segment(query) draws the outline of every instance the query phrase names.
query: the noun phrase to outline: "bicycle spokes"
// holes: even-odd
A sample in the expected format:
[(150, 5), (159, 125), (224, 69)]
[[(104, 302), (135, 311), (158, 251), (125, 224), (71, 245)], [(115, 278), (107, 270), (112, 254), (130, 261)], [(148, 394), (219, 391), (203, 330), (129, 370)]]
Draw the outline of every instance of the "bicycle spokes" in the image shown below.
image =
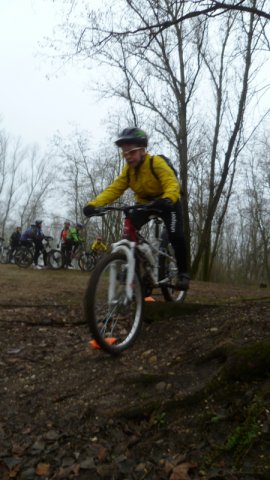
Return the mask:
[[(133, 283), (129, 287), (132, 291), (131, 297), (127, 293), (127, 268), (126, 259), (121, 255), (117, 254), (114, 254), (101, 261), (92, 274), (89, 284), (89, 297), (86, 298), (86, 312), (92, 333), (95, 339), (103, 348), (111, 353), (117, 353), (131, 345), (138, 333), (142, 319), (142, 310), (143, 302), (142, 287), (138, 276), (135, 274)], [(112, 338), (115, 339), (113, 344), (108, 343)]]

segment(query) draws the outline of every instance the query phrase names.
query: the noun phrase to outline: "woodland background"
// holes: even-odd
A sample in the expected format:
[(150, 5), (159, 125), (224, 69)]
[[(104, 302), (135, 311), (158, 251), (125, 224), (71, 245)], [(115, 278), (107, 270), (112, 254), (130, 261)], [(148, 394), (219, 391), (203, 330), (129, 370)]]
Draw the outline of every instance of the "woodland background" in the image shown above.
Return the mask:
[[(67, 1), (63, 2), (63, 24), (57, 26), (54, 38), (46, 39), (58, 63), (73, 62), (75, 69), (78, 62), (89, 69), (89, 87), (108, 100), (108, 111), (104, 123), (104, 134), (102, 143), (97, 150), (88, 132), (76, 130), (68, 139), (55, 135), (43, 154), (36, 146), (24, 146), (21, 139), (12, 138), (2, 125), (0, 132), (0, 235), (7, 240), (17, 224), (26, 227), (37, 218), (44, 218), (44, 230), (57, 239), (64, 220), (81, 221), (86, 224), (86, 242), (99, 233), (110, 242), (119, 237), (121, 230), (121, 217), (114, 216), (88, 221), (83, 217), (82, 208), (88, 199), (92, 198), (109, 184), (121, 171), (123, 163), (113, 142), (120, 131), (128, 125), (139, 125), (150, 134), (150, 152), (167, 154), (179, 172), (183, 190), (183, 204), (185, 231), (188, 243), (192, 277), (203, 280), (257, 283), (270, 281), (270, 213), (269, 92), (269, 13), (266, 0), (251, 0), (220, 2), (215, 1), (125, 0), (105, 3), (101, 10), (91, 10), (86, 2), (79, 0)], [(62, 205), (63, 215), (54, 214), (54, 205)], [(99, 73), (98, 84), (94, 83), (93, 69)], [(128, 191), (122, 201), (130, 201), (132, 197)]]

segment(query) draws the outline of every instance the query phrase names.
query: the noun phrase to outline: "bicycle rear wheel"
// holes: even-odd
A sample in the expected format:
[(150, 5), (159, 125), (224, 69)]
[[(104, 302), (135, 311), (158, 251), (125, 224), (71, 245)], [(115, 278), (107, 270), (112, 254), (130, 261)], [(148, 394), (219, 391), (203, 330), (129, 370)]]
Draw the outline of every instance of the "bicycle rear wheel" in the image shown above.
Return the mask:
[(124, 350), (132, 346), (139, 334), (142, 325), (143, 305), (144, 301), (143, 294), (143, 290), (140, 278), (136, 271), (133, 283), (133, 295), (131, 300), (127, 300), (126, 290), (127, 261), (125, 256), (119, 253), (114, 253), (103, 258), (96, 266), (90, 278), (85, 294), (85, 316), (92, 334), (98, 345), (105, 351), (111, 354), (119, 354)]
[(48, 266), (53, 269), (57, 270), (63, 268), (64, 262), (63, 256), (61, 251), (59, 250), (53, 249), (48, 253), (47, 262)]
[(90, 253), (82, 253), (78, 260), (78, 264), (80, 269), (83, 271), (88, 271), (88, 272), (92, 271), (95, 265), (95, 261), (93, 255)]
[(187, 292), (182, 290), (178, 290), (172, 286), (176, 283), (178, 275), (178, 270), (176, 264), (174, 260), (174, 253), (172, 248), (170, 243), (163, 247), (164, 251), (167, 255), (170, 255), (171, 259), (167, 257), (160, 255), (159, 258), (159, 279), (168, 278), (170, 286), (165, 285), (160, 287), (165, 301), (183, 303), (186, 297)]
[(24, 246), (20, 246), (16, 251), (14, 257), (15, 264), (21, 268), (27, 268), (32, 264), (33, 260), (33, 255), (30, 249)]

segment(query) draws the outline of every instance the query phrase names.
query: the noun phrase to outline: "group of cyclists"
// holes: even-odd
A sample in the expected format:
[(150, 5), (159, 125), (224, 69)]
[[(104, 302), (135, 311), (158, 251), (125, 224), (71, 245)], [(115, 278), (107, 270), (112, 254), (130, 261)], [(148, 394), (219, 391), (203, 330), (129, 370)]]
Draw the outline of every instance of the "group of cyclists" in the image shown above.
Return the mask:
[[(10, 246), (9, 261), (13, 258), (15, 251), (21, 246), (30, 247), (34, 246), (33, 268), (39, 269), (43, 267), (38, 265), (38, 260), (41, 253), (43, 256), (43, 263), (45, 267), (47, 264), (47, 253), (43, 242), (45, 239), (52, 238), (45, 235), (42, 229), (42, 220), (36, 220), (34, 224), (30, 225), (23, 233), (21, 227), (16, 227), (10, 238), (9, 242)], [(65, 221), (60, 234), (58, 247), (60, 248), (66, 260), (66, 267), (70, 269), (74, 268), (72, 264), (72, 259), (78, 248), (83, 244), (82, 231), (84, 227), (81, 223), (76, 223), (73, 227), (69, 221)], [(107, 244), (103, 241), (102, 237), (97, 237), (90, 245), (90, 251), (97, 253), (106, 252), (108, 248)]]

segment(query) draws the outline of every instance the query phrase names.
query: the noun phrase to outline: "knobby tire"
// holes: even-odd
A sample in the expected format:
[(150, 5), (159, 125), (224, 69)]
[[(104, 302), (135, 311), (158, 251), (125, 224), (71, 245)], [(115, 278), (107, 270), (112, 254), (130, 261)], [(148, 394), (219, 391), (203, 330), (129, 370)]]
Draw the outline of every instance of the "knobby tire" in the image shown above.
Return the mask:
[(79, 258), (78, 261), (79, 268), (83, 271), (85, 271), (89, 272), (93, 270), (95, 266), (95, 260), (92, 254), (90, 253), (82, 253)]
[[(99, 346), (106, 352), (113, 355), (117, 355), (133, 345), (139, 334), (142, 326), (143, 310), (144, 298), (141, 280), (137, 272), (135, 272), (134, 281), (134, 287), (132, 300), (128, 304), (124, 304), (125, 297), (126, 257), (120, 253), (113, 253), (100, 260), (93, 271), (86, 289), (84, 303), (85, 317), (93, 337)], [(109, 275), (110, 270), (115, 272), (115, 285), (113, 299), (109, 302), (109, 288), (110, 284)], [(106, 339), (111, 338), (116, 339), (116, 343), (110, 344)]]
[(64, 260), (63, 255), (61, 251), (56, 249), (52, 249), (48, 254), (47, 261), (48, 265), (51, 269), (58, 270), (64, 267)]
[(34, 256), (33, 255), (29, 248), (28, 248), (24, 246), (20, 246), (16, 251), (14, 257), (15, 264), (21, 268), (28, 268), (32, 264)]

